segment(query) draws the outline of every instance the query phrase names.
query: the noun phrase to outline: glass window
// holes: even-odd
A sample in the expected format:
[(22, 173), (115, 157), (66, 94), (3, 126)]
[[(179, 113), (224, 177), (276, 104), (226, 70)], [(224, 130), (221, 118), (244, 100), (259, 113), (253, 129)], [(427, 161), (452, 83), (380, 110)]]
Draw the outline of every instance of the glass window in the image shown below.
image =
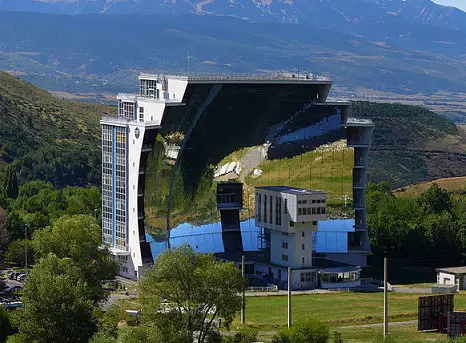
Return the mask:
[(305, 250), (305, 244), (302, 244), (302, 250)]
[(288, 242), (286, 242), (282, 241), (282, 248), (284, 249), (288, 249)]
[(288, 261), (288, 255), (284, 254), (282, 256), (282, 260), (284, 261)]
[(287, 200), (285, 197), (284, 202), (284, 214), (288, 214), (287, 205)]

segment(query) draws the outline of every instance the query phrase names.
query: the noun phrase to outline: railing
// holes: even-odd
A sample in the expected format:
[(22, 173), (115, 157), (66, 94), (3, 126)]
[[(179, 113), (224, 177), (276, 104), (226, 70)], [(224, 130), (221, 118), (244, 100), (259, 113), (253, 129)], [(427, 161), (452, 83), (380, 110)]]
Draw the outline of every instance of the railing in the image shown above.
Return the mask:
[(188, 77), (188, 80), (201, 80), (226, 81), (230, 80), (235, 81), (256, 81), (279, 80), (292, 80), (325, 81), (331, 81), (330, 77), (325, 75), (320, 75), (304, 73), (298, 75), (295, 73), (176, 73), (174, 74), (168, 74), (165, 76), (175, 76)]
[(156, 126), (160, 125), (160, 121), (149, 121), (141, 122), (134, 119), (120, 118), (121, 117), (111, 116), (102, 116), (102, 121), (107, 121), (112, 123), (125, 124), (134, 124), (142, 126)]
[(274, 292), (278, 291), (278, 286), (274, 285), (270, 286), (264, 287), (259, 286), (255, 287), (249, 287), (245, 290), (248, 292)]

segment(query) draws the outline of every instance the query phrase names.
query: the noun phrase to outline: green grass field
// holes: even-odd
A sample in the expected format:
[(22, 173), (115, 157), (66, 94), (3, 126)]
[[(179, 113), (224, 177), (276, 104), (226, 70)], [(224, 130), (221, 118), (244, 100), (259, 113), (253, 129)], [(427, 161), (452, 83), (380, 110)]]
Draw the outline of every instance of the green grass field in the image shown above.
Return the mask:
[[(346, 292), (342, 293), (334, 293), (294, 296), (292, 300), (293, 308), (293, 320), (309, 316), (313, 316), (333, 327), (375, 323), (381, 323), (383, 319), (383, 293), (359, 293)], [(275, 330), (287, 324), (287, 296), (270, 296), (268, 297), (247, 297), (246, 311), (247, 325), (265, 331)], [(417, 307), (419, 294), (389, 293), (389, 320), (394, 321), (404, 321), (417, 319)], [(466, 310), (466, 293), (455, 294), (455, 310)], [(237, 325), (239, 318), (233, 325)]]
[[(379, 323), (383, 323), (383, 293), (356, 293), (334, 293), (294, 296), (292, 300), (293, 314), (293, 320), (311, 316), (316, 318), (328, 324), (331, 332), (340, 332), (345, 343), (372, 342), (375, 336), (382, 335), (382, 327), (358, 327), (359, 325)], [(270, 296), (268, 297), (248, 297), (246, 307), (246, 324), (260, 331), (260, 338), (265, 341), (270, 341), (272, 334), (287, 324), (287, 296)], [(416, 320), (417, 316), (418, 297), (423, 294), (389, 293), (389, 322), (402, 322)], [(417, 332), (417, 324), (410, 323), (390, 327), (389, 332), (395, 338), (397, 343), (420, 342), (448, 342), (446, 336), (435, 332)], [(462, 292), (455, 295), (455, 311), (461, 311), (466, 310), (466, 292)], [(238, 317), (232, 324), (233, 330), (241, 325)]]

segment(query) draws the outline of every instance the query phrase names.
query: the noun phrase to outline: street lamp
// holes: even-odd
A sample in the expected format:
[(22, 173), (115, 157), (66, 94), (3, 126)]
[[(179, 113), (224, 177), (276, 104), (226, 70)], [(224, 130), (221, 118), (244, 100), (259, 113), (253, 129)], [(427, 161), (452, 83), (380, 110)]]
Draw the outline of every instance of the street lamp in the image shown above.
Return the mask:
[(94, 213), (96, 221), (98, 221), (98, 209), (94, 209)]

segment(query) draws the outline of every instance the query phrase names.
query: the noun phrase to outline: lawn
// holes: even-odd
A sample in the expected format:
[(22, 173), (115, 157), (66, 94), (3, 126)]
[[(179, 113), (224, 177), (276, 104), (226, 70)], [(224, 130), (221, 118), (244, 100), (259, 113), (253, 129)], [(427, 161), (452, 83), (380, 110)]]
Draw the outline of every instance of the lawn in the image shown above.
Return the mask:
[[(409, 343), (432, 342), (448, 342), (447, 335), (434, 332), (421, 332), (417, 331), (417, 325), (409, 324), (411, 325), (389, 326), (389, 335), (393, 337), (396, 343)], [(383, 332), (383, 327), (373, 327), (371, 328), (357, 328), (339, 329), (336, 331), (341, 332), (344, 343), (351, 343), (372, 342), (376, 336), (382, 336)]]
[[(325, 322), (333, 327), (383, 322), (383, 293), (358, 293), (337, 293), (293, 296), (292, 303), (294, 320), (308, 316), (313, 316)], [(246, 324), (262, 331), (273, 331), (287, 323), (287, 296), (272, 296), (270, 297), (248, 297), (246, 307)], [(404, 321), (417, 319), (417, 305), (419, 294), (389, 293), (389, 321)], [(466, 293), (455, 294), (455, 310), (466, 310)], [(233, 324), (233, 328), (239, 324), (239, 318)]]

